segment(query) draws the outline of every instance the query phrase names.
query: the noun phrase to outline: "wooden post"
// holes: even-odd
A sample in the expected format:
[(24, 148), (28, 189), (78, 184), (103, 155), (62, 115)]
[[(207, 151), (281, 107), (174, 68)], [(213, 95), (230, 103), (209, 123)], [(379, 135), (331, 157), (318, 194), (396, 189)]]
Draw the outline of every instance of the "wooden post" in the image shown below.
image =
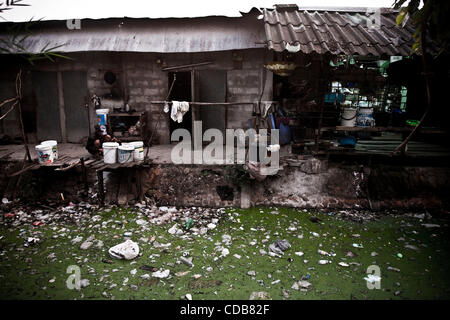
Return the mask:
[(97, 170), (98, 186), (98, 197), (100, 206), (102, 206), (102, 208), (105, 204), (105, 198), (104, 187), (103, 170)]
[(23, 140), (24, 140), (24, 144), (25, 148), (26, 156), (28, 158), (28, 162), (32, 162), (30, 153), (28, 145), (28, 140), (24, 130), (23, 117), (22, 118), (21, 101), (22, 98), (21, 93), (21, 86), (22, 88), (21, 76), (22, 70), (20, 70), (17, 76), (16, 81), (16, 91), (18, 106), (17, 105), (18, 111), (19, 123)]
[(66, 120), (64, 103), (63, 88), (62, 72), (58, 70), (57, 75), (57, 84), (58, 98), (59, 116), (60, 120), (61, 136), (62, 142), (64, 143), (68, 142), (67, 141)]
[(87, 172), (84, 159), (83, 156), (80, 160), (82, 169), (83, 180), (84, 184), (84, 192), (86, 197), (88, 194), (88, 189), (89, 191), (87, 177)]

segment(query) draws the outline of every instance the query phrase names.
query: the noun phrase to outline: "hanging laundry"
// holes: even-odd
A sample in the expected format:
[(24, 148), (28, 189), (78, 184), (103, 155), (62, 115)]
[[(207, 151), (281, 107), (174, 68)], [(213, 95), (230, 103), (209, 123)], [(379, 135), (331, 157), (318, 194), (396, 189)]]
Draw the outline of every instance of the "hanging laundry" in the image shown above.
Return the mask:
[(269, 110), (272, 106), (272, 102), (263, 101), (260, 103), (262, 103), (264, 110), (263, 118), (265, 118), (266, 117)]
[(180, 123), (183, 121), (183, 117), (185, 113), (189, 110), (189, 103), (184, 101), (181, 102), (177, 101), (172, 101), (171, 117), (173, 121), (178, 121), (176, 122)]
[(170, 112), (169, 111), (169, 103), (167, 102), (166, 101), (164, 107), (163, 111), (166, 113)]

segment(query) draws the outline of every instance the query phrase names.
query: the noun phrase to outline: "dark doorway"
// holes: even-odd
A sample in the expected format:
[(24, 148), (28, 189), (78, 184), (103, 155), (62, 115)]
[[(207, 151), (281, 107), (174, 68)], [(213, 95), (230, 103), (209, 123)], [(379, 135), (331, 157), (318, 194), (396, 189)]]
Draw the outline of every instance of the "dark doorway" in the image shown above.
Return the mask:
[[(176, 75), (176, 80), (173, 87), (171, 94), (169, 98), (170, 101), (185, 101), (190, 102), (192, 101), (191, 88), (191, 72), (171, 72), (168, 74), (169, 78), (168, 86), (169, 84), (169, 90), (174, 78), (174, 75)], [(170, 118), (170, 133), (179, 128), (187, 129), (192, 134), (192, 106), (189, 110), (183, 117), (183, 121), (180, 123), (174, 121)]]
[[(199, 102), (226, 102), (226, 89), (227, 73), (223, 70), (201, 70), (199, 73)], [(212, 105), (210, 106), (202, 107), (200, 110), (200, 117), (202, 121), (202, 127), (203, 131), (212, 128), (218, 129), (225, 133), (225, 108), (221, 105)]]
[(53, 140), (62, 141), (61, 133), (59, 109), (58, 104), (57, 77), (57, 73), (55, 72), (36, 71), (32, 73), (32, 81), (36, 96), (37, 104), (36, 112), (37, 132), (37, 139), (40, 141), (52, 139)]
[(66, 72), (62, 72), (63, 88), (64, 102), (67, 136), (67, 141), (70, 142), (79, 143), (81, 140), (89, 135), (87, 111), (84, 105), (85, 97), (87, 90), (87, 77), (86, 72), (80, 71), (68, 71)]

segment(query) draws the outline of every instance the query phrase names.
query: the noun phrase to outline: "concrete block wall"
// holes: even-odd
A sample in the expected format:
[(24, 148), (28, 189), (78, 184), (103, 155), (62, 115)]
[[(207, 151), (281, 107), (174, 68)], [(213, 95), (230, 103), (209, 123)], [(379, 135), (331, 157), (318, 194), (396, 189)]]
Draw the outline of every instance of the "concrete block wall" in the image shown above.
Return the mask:
[[(242, 59), (241, 65), (237, 67), (233, 60), (235, 55), (232, 51), (204, 53), (175, 53), (169, 54), (147, 53), (90, 53), (88, 75), (88, 90), (99, 95), (108, 94), (109, 86), (103, 81), (103, 75), (105, 71), (110, 70), (116, 73), (120, 79), (125, 82), (130, 98), (129, 102), (131, 107), (139, 111), (147, 111), (148, 115), (147, 133), (151, 133), (158, 119), (159, 113), (163, 105), (159, 104), (150, 104), (150, 101), (162, 101), (166, 98), (170, 84), (168, 82), (168, 71), (162, 71), (163, 67), (177, 66), (182, 65), (207, 61), (213, 62), (213, 64), (194, 68), (197, 70), (203, 70), (207, 69), (227, 71), (227, 102), (252, 101), (258, 101), (261, 93), (263, 65), (267, 56), (264, 50), (242, 50), (238, 53)], [(247, 121), (251, 116), (254, 107), (250, 105), (240, 105), (228, 108), (228, 128), (247, 128)], [(170, 144), (170, 119), (169, 114), (163, 113), (153, 140), (157, 144)], [(272, 100), (272, 74), (267, 71), (263, 100)], [(162, 60), (162, 64), (156, 64), (158, 59)], [(181, 71), (189, 71), (189, 69), (181, 69)]]

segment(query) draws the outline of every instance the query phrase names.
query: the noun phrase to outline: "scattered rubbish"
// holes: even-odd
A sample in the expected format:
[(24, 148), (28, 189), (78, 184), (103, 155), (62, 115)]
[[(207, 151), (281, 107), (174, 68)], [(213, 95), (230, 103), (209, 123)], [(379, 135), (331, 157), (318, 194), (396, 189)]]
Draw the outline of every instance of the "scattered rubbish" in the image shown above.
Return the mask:
[(276, 241), (270, 245), (269, 246), (269, 251), (277, 255), (283, 255), (286, 250), (291, 247), (291, 246), (287, 240), (278, 240)]
[(152, 266), (144, 265), (140, 267), (141, 270), (154, 272), (158, 271), (158, 268)]
[(398, 272), (400, 272), (400, 269), (394, 267), (388, 266), (387, 269), (391, 271)]
[(192, 300), (192, 295), (190, 294), (186, 294), (185, 297), (187, 300)]
[(179, 229), (177, 224), (174, 225), (168, 230), (169, 234), (174, 235), (179, 235), (183, 234), (183, 231), (180, 229)]
[(224, 257), (228, 256), (230, 252), (229, 253), (229, 249), (225, 248), (224, 248), (221, 253), (222, 256)]
[(132, 269), (130, 272), (130, 274), (134, 276), (137, 272), (137, 269)]
[(441, 226), (437, 224), (423, 224), (421, 225), (427, 228), (438, 228)]
[(314, 216), (310, 216), (309, 219), (311, 222), (316, 223), (320, 223), (322, 220), (319, 218)]
[(186, 230), (187, 230), (191, 229), (192, 225), (193, 225), (194, 221), (192, 218), (188, 218), (190, 219), (186, 222), (185, 226)]
[(320, 235), (319, 234), (315, 232), (311, 232), (312, 235), (316, 237), (320, 237)]
[(190, 267), (192, 267), (195, 265), (192, 262), (192, 257), (188, 258), (182, 257), (180, 257), (180, 261), (186, 265)]
[(90, 285), (90, 281), (87, 279), (84, 279), (80, 280), (80, 287), (83, 288), (88, 287)]
[(294, 283), (291, 287), (292, 289), (297, 290), (304, 289), (308, 289), (312, 284), (309, 282), (305, 280), (299, 280), (301, 281), (294, 282)]
[(266, 300), (270, 299), (270, 295), (266, 292), (252, 292), (249, 298), (249, 300)]
[(35, 237), (28, 237), (24, 245), (27, 246), (37, 244), (40, 242), (40, 239)]
[(171, 271), (167, 269), (163, 271), (157, 271), (152, 273), (152, 276), (156, 278), (167, 278), (169, 276), (170, 272)]
[(299, 256), (303, 256), (305, 254), (302, 252), (295, 252), (295, 255)]
[(331, 255), (327, 252), (323, 250), (320, 250), (319, 248), (318, 253), (321, 255), (329, 256)]
[(186, 275), (191, 272), (189, 271), (181, 271), (174, 274), (178, 277), (181, 277)]
[(420, 250), (417, 246), (411, 245), (408, 244), (408, 245), (403, 246), (408, 249), (415, 250), (413, 251), (418, 251)]
[(361, 244), (353, 243), (352, 246), (356, 248), (363, 248), (363, 245)]
[(363, 279), (373, 284), (376, 282), (377, 282), (381, 281), (381, 277), (377, 275), (372, 274), (368, 274), (370, 275), (366, 275), (368, 276), (363, 278)]
[(321, 264), (322, 265), (331, 263), (331, 261), (327, 260), (319, 260), (319, 264)]
[(90, 248), (93, 244), (94, 243), (90, 241), (86, 241), (84, 242), (80, 245), (80, 249), (82, 250), (86, 250)]
[(241, 259), (241, 256), (237, 254), (232, 255), (237, 259)]
[(403, 259), (403, 255), (401, 253), (397, 253), (397, 257), (401, 259), (402, 257)]
[(103, 264), (104, 263), (111, 264), (114, 262), (112, 260), (106, 259), (102, 259)]
[(378, 255), (378, 253), (374, 251), (375, 252), (371, 252), (371, 256), (373, 257)]
[(256, 274), (256, 272), (254, 271), (249, 271), (246, 273), (250, 276), (255, 276)]
[(109, 249), (109, 253), (111, 257), (118, 259), (124, 259), (129, 260), (133, 259), (138, 256), (139, 252), (139, 247), (137, 243), (136, 243), (131, 240), (126, 240), (126, 241)]
[(340, 262), (337, 264), (343, 267), (349, 267), (349, 264), (348, 264), (344, 262)]
[(216, 228), (216, 224), (212, 223), (209, 223), (207, 226), (207, 228), (211, 230)]

